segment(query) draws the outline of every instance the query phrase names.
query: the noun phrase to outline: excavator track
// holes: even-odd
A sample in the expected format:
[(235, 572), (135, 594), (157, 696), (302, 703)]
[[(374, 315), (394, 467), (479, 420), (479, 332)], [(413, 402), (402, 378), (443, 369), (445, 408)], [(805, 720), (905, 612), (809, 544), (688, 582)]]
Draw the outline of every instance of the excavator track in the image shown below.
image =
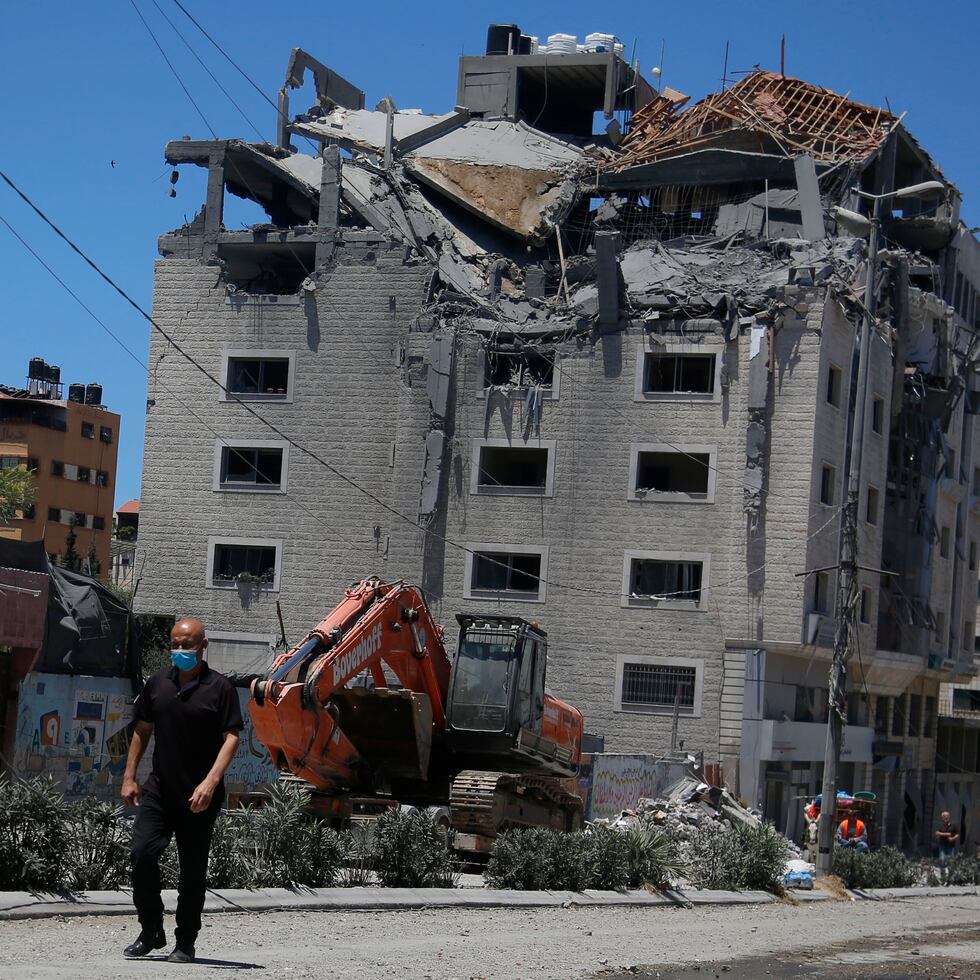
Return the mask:
[(564, 789), (556, 779), (543, 776), (475, 770), (466, 770), (459, 773), (453, 781), (451, 791), (452, 829), (458, 832), (493, 838), (509, 827), (541, 827), (561, 831), (577, 830), (581, 825), (583, 804), (580, 798)]

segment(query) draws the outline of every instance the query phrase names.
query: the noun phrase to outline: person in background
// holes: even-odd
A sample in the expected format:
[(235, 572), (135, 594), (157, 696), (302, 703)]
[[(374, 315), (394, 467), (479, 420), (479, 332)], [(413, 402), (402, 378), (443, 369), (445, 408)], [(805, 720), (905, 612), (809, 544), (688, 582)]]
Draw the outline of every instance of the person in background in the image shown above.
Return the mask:
[(862, 819), (854, 817), (847, 817), (838, 825), (835, 841), (838, 846), (856, 849), (859, 853), (866, 853), (869, 849), (867, 838), (867, 827)]
[(951, 823), (951, 815), (949, 811), (941, 811), (939, 827), (935, 833), (939, 849), (939, 864), (945, 867), (955, 855), (956, 845), (959, 839), (958, 828)]
[[(176, 945), (167, 960), (179, 963), (193, 962), (205, 896), (206, 874), (213, 827), (224, 797), (223, 777), (236, 752), (243, 723), (236, 690), (225, 676), (210, 669), (203, 656), (208, 644), (204, 624), (196, 619), (181, 619), (171, 631), (171, 668), (160, 670), (149, 678), (135, 703), (135, 723), (121, 793), (125, 804), (138, 807), (132, 833), (133, 899), (142, 929), (137, 939), (124, 950), (126, 957), (142, 957), (165, 946), (159, 858), (175, 835), (180, 867), (176, 916)], [(137, 769), (151, 736), (155, 736), (151, 773), (141, 788), (136, 780)]]

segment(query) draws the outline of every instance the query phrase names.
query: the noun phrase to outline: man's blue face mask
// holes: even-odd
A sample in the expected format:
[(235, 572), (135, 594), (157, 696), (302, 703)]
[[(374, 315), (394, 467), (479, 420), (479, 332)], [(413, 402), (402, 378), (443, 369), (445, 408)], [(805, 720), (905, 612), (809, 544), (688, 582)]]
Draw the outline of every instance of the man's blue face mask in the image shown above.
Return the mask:
[(195, 651), (188, 651), (176, 649), (172, 649), (171, 654), (171, 659), (172, 663), (178, 670), (185, 671), (190, 671), (197, 665), (197, 655)]

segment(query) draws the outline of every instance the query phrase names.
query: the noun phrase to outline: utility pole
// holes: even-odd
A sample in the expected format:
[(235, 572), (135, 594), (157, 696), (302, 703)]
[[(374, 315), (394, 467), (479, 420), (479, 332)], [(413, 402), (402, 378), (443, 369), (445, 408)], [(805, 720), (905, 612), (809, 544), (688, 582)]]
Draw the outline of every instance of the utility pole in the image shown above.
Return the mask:
[(827, 736), (815, 867), (818, 878), (831, 874), (836, 823), (836, 806), (838, 773), (847, 714), (846, 691), (846, 668), (856, 644), (859, 610), (857, 578), (858, 562), (857, 536), (871, 341), (876, 304), (876, 278), (881, 204), (886, 199), (916, 197), (924, 199), (945, 193), (945, 187), (940, 181), (929, 181), (877, 196), (855, 188), (857, 196), (874, 201), (870, 224), (865, 216), (839, 208), (834, 210), (838, 223), (862, 234), (869, 233), (864, 306), (858, 338), (859, 348), (858, 373), (847, 468), (847, 493), (841, 516), (842, 526), (839, 540), (838, 585), (836, 594), (834, 647), (829, 679)]
[(875, 285), (881, 198), (875, 198), (868, 249), (864, 306), (859, 335), (858, 375), (849, 453), (846, 499), (841, 514), (842, 526), (839, 541), (839, 570), (835, 612), (834, 651), (830, 670), (828, 721), (818, 838), (816, 873), (821, 877), (831, 874), (836, 818), (837, 781), (846, 720), (846, 667), (853, 651), (858, 627), (857, 548), (857, 532), (870, 355), (870, 343), (876, 296)]

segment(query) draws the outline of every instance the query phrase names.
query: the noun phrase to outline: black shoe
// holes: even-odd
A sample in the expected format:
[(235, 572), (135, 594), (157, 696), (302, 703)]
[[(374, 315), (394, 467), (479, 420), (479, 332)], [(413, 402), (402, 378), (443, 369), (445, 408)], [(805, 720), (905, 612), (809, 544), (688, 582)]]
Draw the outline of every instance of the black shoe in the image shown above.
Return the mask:
[(165, 947), (167, 941), (163, 927), (161, 926), (154, 932), (142, 931), (137, 940), (124, 949), (124, 956), (129, 957), (144, 957), (153, 950)]
[(183, 945), (177, 944), (173, 950), (167, 958), (168, 962), (177, 963), (190, 963), (195, 961), (195, 949), (193, 945)]

